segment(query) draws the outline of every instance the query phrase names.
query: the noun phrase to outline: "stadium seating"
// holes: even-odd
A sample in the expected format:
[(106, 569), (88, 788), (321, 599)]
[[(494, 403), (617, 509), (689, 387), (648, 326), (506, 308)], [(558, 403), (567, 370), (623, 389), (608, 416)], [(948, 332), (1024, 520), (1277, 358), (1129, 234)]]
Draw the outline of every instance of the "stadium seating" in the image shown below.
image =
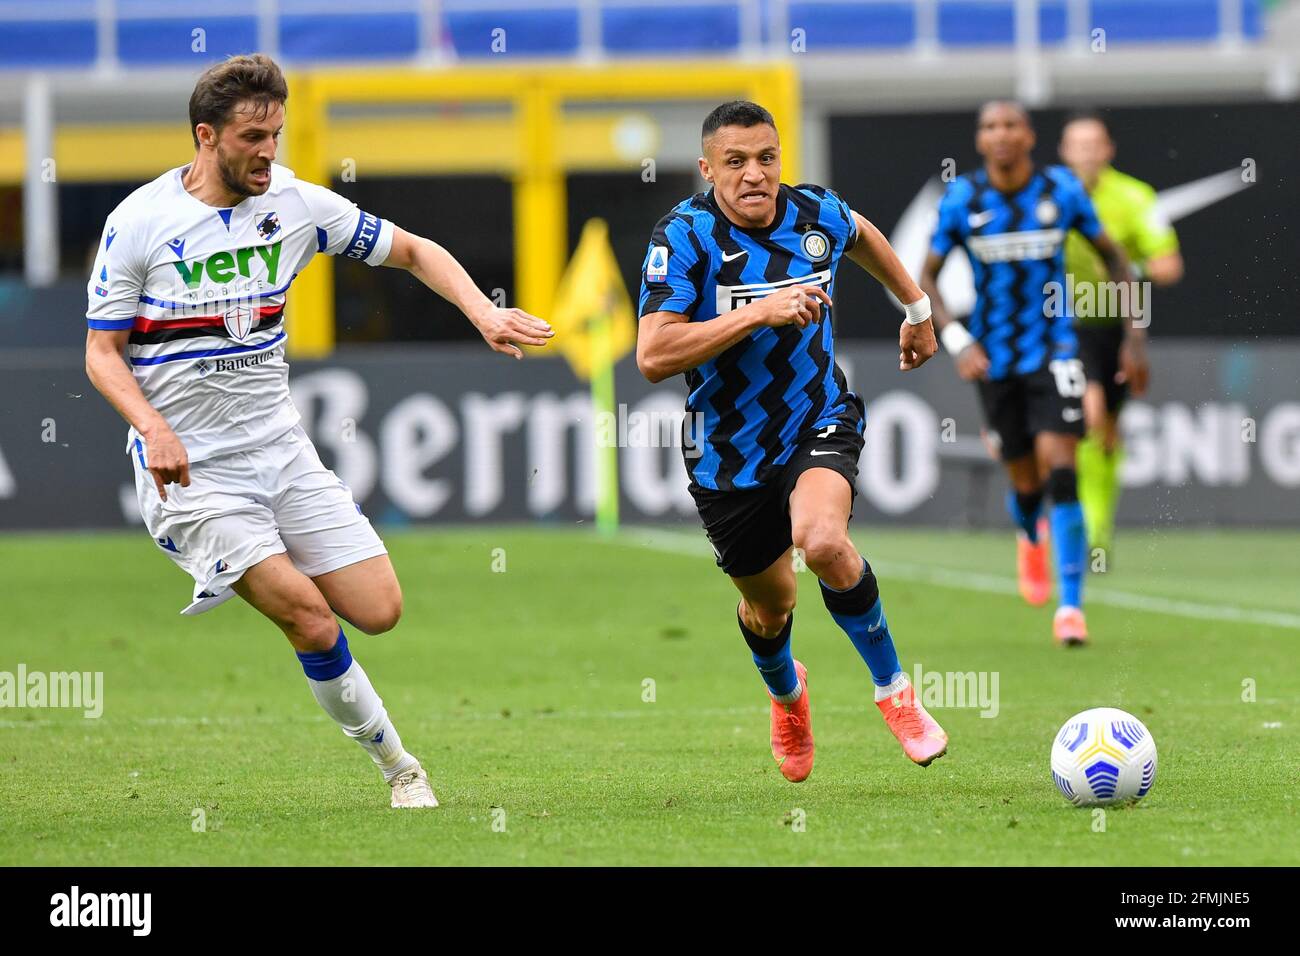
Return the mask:
[[(258, 0), (188, 3), (182, 8), (145, 0), (117, 0), (113, 18), (100, 27), (96, 0), (48, 0), (38, 6), (24, 0), (0, 0), (0, 69), (90, 67), (109, 49), (126, 67), (173, 66), (258, 48), (272, 41), (286, 62), (408, 61), (436, 46), (468, 61), (496, 56), (569, 57), (582, 52), (582, 5), (580, 0), (557, 0), (539, 5), (522, 0), (446, 0), (426, 5), (417, 0), (394, 0), (360, 5), (328, 0), (276, 0), (272, 22), (260, 25)], [(600, 52), (613, 57), (734, 53), (741, 49), (746, 34), (741, 0), (699, 0), (658, 5), (648, 0), (601, 0), (596, 6)], [(765, 0), (758, 5), (757, 40), (769, 44), (787, 30), (803, 29), (807, 52), (906, 49), (924, 39), (918, 0)], [(1221, 0), (1091, 0), (1087, 28), (1105, 28), (1107, 43), (1208, 43), (1220, 37)], [(954, 49), (1007, 46), (1015, 41), (1015, 0), (933, 0), (936, 43)], [(1051, 47), (1067, 40), (1069, 0), (1039, 0), (1039, 42)], [(1242, 0), (1241, 34), (1248, 42), (1262, 36), (1261, 0)], [(441, 45), (421, 35), (428, 10), (440, 10)], [(100, 29), (111, 29), (112, 37), (100, 38)]]

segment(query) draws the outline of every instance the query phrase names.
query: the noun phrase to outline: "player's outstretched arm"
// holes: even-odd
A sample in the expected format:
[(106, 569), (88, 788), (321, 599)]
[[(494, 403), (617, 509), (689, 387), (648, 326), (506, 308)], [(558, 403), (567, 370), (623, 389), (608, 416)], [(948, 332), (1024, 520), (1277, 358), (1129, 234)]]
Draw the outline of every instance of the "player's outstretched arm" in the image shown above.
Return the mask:
[(382, 265), (406, 270), (434, 292), (460, 309), (477, 329), (493, 350), (521, 359), (523, 354), (518, 345), (545, 346), (554, 333), (548, 323), (519, 309), (498, 307), (482, 293), (462, 266), (447, 250), (431, 240), (412, 234), (394, 225), (391, 251)]
[(938, 348), (930, 308), (924, 292), (914, 281), (883, 234), (869, 220), (853, 211), (857, 239), (846, 255), (888, 289), (907, 308), (908, 318), (900, 327), (900, 370), (911, 370), (919, 367), (935, 354)]
[(638, 368), (650, 382), (657, 383), (700, 365), (739, 342), (761, 327), (793, 324), (802, 328), (820, 318), (822, 305), (830, 306), (833, 302), (823, 288), (812, 285), (794, 285), (705, 322), (691, 322), (688, 315), (667, 311), (648, 313), (641, 318), (638, 329), (637, 352)]
[(1184, 274), (1184, 262), (1180, 252), (1173, 252), (1149, 258), (1143, 265), (1142, 270), (1153, 283), (1159, 286), (1171, 286), (1180, 282)]
[(142, 437), (147, 447), (148, 467), (162, 500), (168, 499), (164, 485), (177, 482), (184, 486), (190, 485), (188, 456), (180, 440), (162, 416), (150, 405), (122, 357), (130, 335), (130, 329), (116, 330), (102, 330), (90, 329), (87, 336), (85, 368), (91, 383)]
[(990, 363), (983, 348), (970, 334), (960, 322), (956, 321), (948, 310), (937, 285), (938, 275), (944, 263), (944, 257), (932, 251), (927, 254), (920, 278), (920, 286), (929, 298), (933, 316), (945, 348), (953, 357), (959, 376), (968, 382), (986, 378)]
[[(1118, 384), (1127, 383), (1133, 395), (1138, 396), (1145, 394), (1149, 383), (1150, 371), (1146, 346), (1146, 318), (1140, 311), (1131, 308), (1136, 296), (1127, 296), (1120, 300), (1129, 302), (1129, 312), (1124, 316), (1125, 336), (1120, 352), (1120, 370), (1115, 377)], [(1131, 266), (1123, 250), (1102, 231), (1089, 240), (1105, 262), (1110, 281), (1123, 287), (1131, 281)]]

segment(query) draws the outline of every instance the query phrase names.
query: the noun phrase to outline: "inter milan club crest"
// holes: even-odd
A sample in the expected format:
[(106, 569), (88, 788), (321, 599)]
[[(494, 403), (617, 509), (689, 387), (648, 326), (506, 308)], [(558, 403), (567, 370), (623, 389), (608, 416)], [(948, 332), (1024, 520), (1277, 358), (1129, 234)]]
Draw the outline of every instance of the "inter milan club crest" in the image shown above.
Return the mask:
[(1036, 215), (1040, 224), (1044, 226), (1050, 226), (1056, 222), (1059, 214), (1056, 204), (1050, 199), (1044, 199), (1037, 206), (1036, 211)]
[(811, 262), (816, 262), (823, 259), (828, 255), (830, 247), (829, 242), (825, 234), (817, 230), (809, 230), (803, 237), (801, 241), (801, 248), (806, 258)]
[(252, 329), (254, 321), (254, 312), (250, 307), (239, 306), (227, 310), (224, 315), (224, 322), (227, 332), (231, 338), (242, 341)]
[(280, 231), (281, 227), (276, 212), (273, 211), (266, 214), (257, 224), (257, 230), (260, 236), (266, 240), (270, 240)]

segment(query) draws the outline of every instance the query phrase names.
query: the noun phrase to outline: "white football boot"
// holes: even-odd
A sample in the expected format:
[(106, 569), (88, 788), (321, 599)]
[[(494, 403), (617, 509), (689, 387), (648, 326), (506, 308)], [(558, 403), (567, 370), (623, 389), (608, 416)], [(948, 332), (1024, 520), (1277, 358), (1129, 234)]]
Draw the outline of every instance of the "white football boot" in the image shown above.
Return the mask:
[(427, 774), (418, 763), (414, 768), (403, 773), (391, 781), (392, 794), (391, 803), (392, 808), (434, 808), (439, 805), (428, 781)]

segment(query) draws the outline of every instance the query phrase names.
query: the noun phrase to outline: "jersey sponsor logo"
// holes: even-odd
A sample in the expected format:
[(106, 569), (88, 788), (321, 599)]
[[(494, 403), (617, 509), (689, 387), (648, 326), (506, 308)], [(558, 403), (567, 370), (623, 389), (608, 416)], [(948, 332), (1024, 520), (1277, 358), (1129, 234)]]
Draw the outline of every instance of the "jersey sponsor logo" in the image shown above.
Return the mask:
[(344, 254), (346, 257), (364, 261), (370, 254), (378, 240), (380, 232), (380, 220), (374, 215), (361, 211), (360, 218), (356, 231)]
[(232, 281), (236, 276), (252, 278), (251, 263), (255, 254), (266, 266), (268, 282), (274, 285), (278, 272), (278, 263), (282, 243), (278, 241), (269, 245), (250, 246), (233, 251), (224, 250), (213, 254), (206, 259), (196, 259), (191, 265), (181, 261), (172, 263), (189, 289), (196, 289), (201, 285), (205, 272), (210, 280), (221, 283)]
[(273, 211), (266, 214), (257, 224), (256, 228), (259, 235), (264, 239), (269, 240), (281, 231), (281, 225), (278, 219), (276, 212)]
[(815, 263), (827, 257), (830, 251), (830, 244), (826, 235), (818, 230), (809, 230), (803, 237), (801, 241), (801, 248), (806, 258)]
[(238, 371), (262, 364), (273, 358), (276, 353), (274, 349), (267, 350), (236, 358), (217, 358), (212, 360), (212, 372)]
[(652, 248), (646, 267), (646, 282), (661, 282), (666, 281), (668, 266), (669, 255), (667, 247), (657, 245)]
[(200, 379), (214, 373), (233, 371), (238, 371), (257, 366), (271, 360), (275, 354), (275, 349), (268, 349), (236, 358), (200, 358), (191, 366)]
[(1059, 228), (1005, 233), (988, 236), (970, 236), (967, 240), (967, 246), (971, 253), (983, 263), (991, 263), (1050, 259), (1058, 254), (1066, 233)]
[(730, 286), (720, 285), (716, 286), (716, 308), (719, 315), (735, 310), (784, 288), (795, 285), (808, 285), (819, 286), (829, 291), (831, 276), (831, 270), (823, 270), (818, 272), (773, 283), (760, 283)]

